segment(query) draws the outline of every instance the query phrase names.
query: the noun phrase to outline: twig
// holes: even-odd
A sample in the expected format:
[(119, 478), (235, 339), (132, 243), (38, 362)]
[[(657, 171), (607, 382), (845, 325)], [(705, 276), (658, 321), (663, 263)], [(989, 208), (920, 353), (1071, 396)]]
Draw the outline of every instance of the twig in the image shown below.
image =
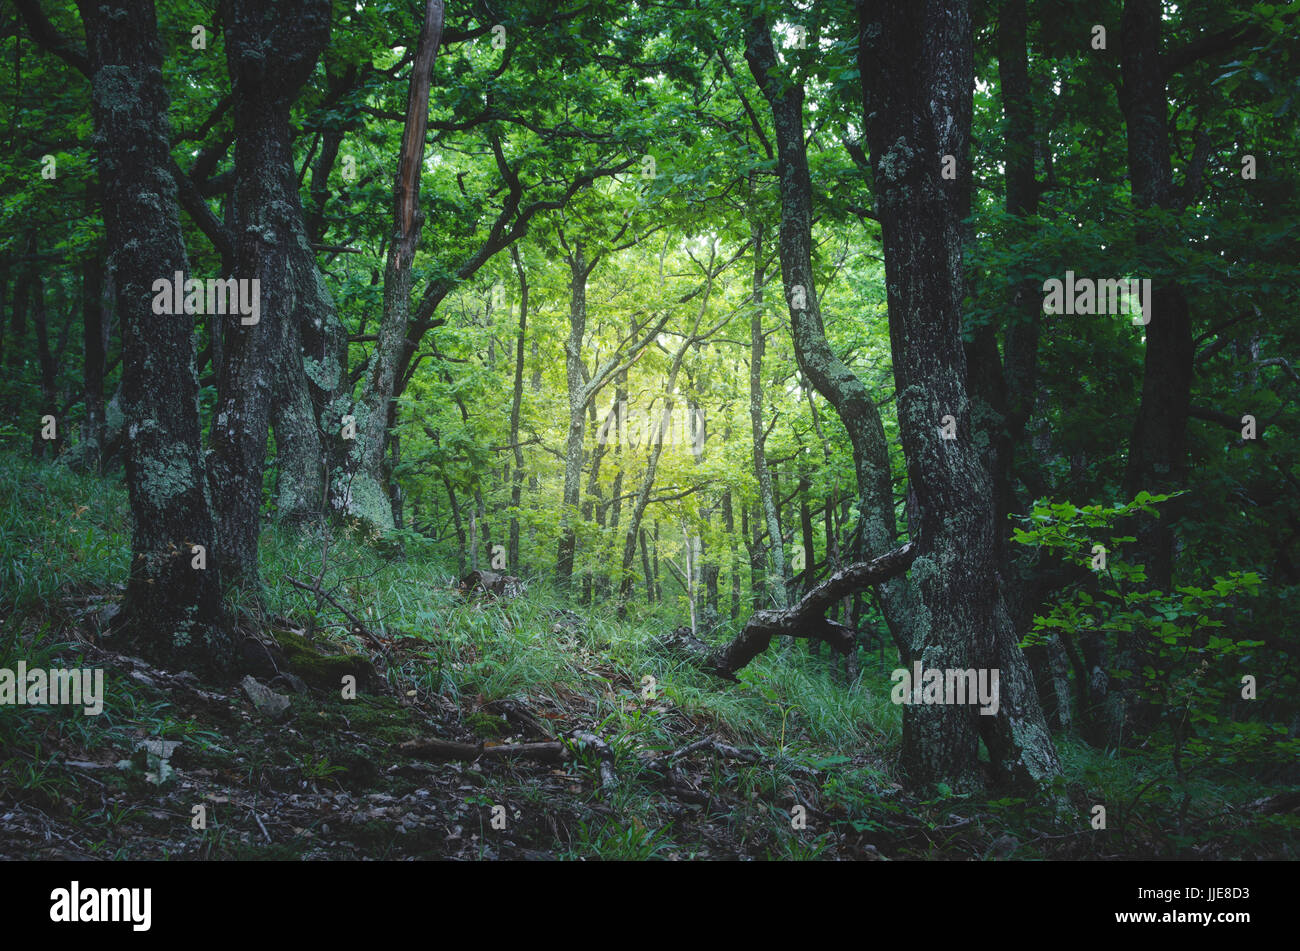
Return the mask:
[(364, 636), (372, 642), (382, 653), (387, 654), (387, 648), (378, 637), (369, 630), (361, 619), (354, 614), (331, 595), (319, 588), (319, 578), (314, 587), (285, 574), (285, 579), (295, 587), (315, 594), (327, 602), (342, 613), (353, 626), (355, 632)]

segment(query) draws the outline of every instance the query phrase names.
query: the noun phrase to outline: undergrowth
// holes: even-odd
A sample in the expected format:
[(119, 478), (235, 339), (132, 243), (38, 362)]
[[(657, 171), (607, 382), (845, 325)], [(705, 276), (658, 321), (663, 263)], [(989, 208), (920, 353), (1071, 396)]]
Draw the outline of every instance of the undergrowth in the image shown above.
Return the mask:
[[(891, 661), (865, 653), (858, 681), (848, 685), (824, 658), (775, 646), (745, 669), (738, 685), (725, 684), (660, 646), (660, 636), (681, 622), (661, 606), (621, 620), (610, 604), (576, 607), (539, 578), (513, 600), (467, 598), (457, 590), (448, 552), (409, 534), (382, 552), (339, 531), (305, 531), (267, 524), (261, 546), (263, 593), (256, 608), (267, 627), (288, 625), (325, 651), (365, 654), (386, 676), (388, 691), (352, 704), (328, 695), (295, 696), (291, 727), (259, 725), (233, 693), (228, 708), (179, 703), (150, 676), (107, 666), (103, 714), (92, 718), (73, 708), (0, 706), (0, 809), (22, 807), (56, 830), (72, 853), (92, 857), (329, 857), (338, 853), (336, 821), (304, 815), (269, 832), (256, 809), (267, 797), (356, 794), (369, 802), (437, 800), (440, 828), (380, 816), (348, 827), (348, 845), (371, 857), (426, 855), (657, 859), (727, 856), (791, 859), (842, 857), (1255, 856), (1295, 857), (1295, 811), (1262, 812), (1251, 805), (1288, 787), (1266, 786), (1237, 766), (1177, 777), (1166, 759), (1138, 751), (1109, 756), (1067, 736), (1057, 738), (1065, 774), (1055, 793), (1066, 796), (1078, 814), (1058, 823), (1047, 799), (947, 796), (922, 801), (906, 795), (895, 769), (902, 717), (889, 699)], [(0, 453), (0, 667), (93, 667), (96, 649), (113, 650), (109, 623), (126, 581), (130, 541), (130, 510), (119, 480), (75, 475), (63, 467)], [(450, 728), (484, 742), (508, 742), (517, 729), (501, 712), (503, 702), (532, 711), (540, 721), (601, 736), (613, 752), (616, 787), (602, 788), (599, 757), (580, 748), (559, 766), (450, 767), (421, 771), (395, 752), (400, 741)], [(187, 752), (179, 770), (213, 807), (213, 824), (187, 837), (188, 799), (169, 800), (129, 762), (145, 738), (175, 738)], [(713, 755), (690, 760), (687, 797), (655, 760), (707, 736), (752, 755), (751, 763)], [(291, 578), (324, 591), (366, 624), (366, 637), (329, 600), (293, 585)], [(506, 849), (490, 822), (505, 814), (514, 838)], [(1092, 804), (1107, 806), (1107, 832), (1090, 828)], [(253, 804), (239, 810), (220, 801), (242, 796)], [(724, 622), (716, 640), (736, 633)]]

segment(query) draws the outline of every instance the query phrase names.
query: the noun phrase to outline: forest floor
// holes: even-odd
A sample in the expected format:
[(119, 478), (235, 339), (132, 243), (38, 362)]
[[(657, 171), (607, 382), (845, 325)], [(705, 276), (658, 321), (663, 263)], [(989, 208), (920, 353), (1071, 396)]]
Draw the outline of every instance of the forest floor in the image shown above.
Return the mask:
[[(741, 684), (723, 684), (657, 644), (672, 625), (666, 616), (619, 621), (601, 607), (575, 609), (540, 589), (508, 599), (462, 593), (432, 555), (381, 553), (344, 539), (266, 533), (259, 618), (243, 604), (246, 667), (287, 709), (271, 710), (256, 683), (202, 683), (187, 672), (160, 668), (116, 649), (108, 622), (121, 598), (129, 523), (120, 489), (0, 456), (0, 526), (4, 526), (0, 667), (91, 667), (105, 670), (104, 711), (96, 717), (68, 707), (0, 707), (0, 858), (279, 859), (766, 859), (1296, 857), (1299, 797), (1284, 775), (1257, 776), (1237, 763), (1213, 775), (1177, 778), (1155, 750), (1109, 758), (1068, 737), (1057, 740), (1066, 772), (1057, 791), (1073, 814), (1058, 817), (1047, 798), (915, 797), (897, 781), (898, 709), (888, 702), (888, 664), (867, 664), (851, 688), (825, 658), (774, 648), (744, 671)], [(320, 577), (333, 599), (365, 624), (364, 637), (337, 607), (286, 582)], [(1108, 804), (1109, 830), (1092, 830), (1088, 815), (1096, 803)], [(339, 685), (349, 672), (358, 678), (355, 698)]]

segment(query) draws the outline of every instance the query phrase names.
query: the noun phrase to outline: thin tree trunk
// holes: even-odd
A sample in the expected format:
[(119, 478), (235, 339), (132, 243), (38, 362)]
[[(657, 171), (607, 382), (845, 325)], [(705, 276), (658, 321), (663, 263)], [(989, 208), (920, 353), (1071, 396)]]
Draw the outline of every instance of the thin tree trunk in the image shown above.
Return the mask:
[[(655, 599), (654, 575), (652, 573), (647, 543), (647, 530), (643, 527), (640, 532), (640, 546), (642, 561), (644, 584), (646, 595), (647, 604), (653, 604)], [(628, 590), (630, 596), (631, 588), (630, 584)]]
[[(730, 596), (730, 616), (733, 622), (739, 619), (741, 601), (739, 559), (737, 548), (731, 488), (727, 488), (722, 494), (721, 505), (724, 528), (728, 540)], [(724, 436), (724, 443), (729, 442), (730, 430)]]
[(758, 503), (767, 529), (771, 554), (771, 575), (769, 581), (773, 606), (778, 610), (785, 608), (789, 602), (785, 581), (785, 555), (771, 475), (766, 458), (763, 419), (763, 391), (762, 367), (765, 350), (765, 337), (763, 329), (763, 305), (762, 292), (765, 268), (762, 258), (763, 230), (761, 224), (755, 224), (750, 227), (754, 253), (754, 267), (753, 271), (749, 387), (749, 407), (751, 424), (754, 467), (759, 491)]
[(448, 498), (458, 542), (458, 575), (463, 574), (465, 569), (465, 556), (469, 547), (455, 490), (449, 478), (444, 474), (443, 481), (448, 494)]
[(651, 579), (654, 592), (654, 601), (661, 602), (663, 593), (660, 581), (660, 569), (659, 546), (660, 533), (659, 524), (656, 519), (653, 524), (652, 547), (652, 562), (653, 574)]
[(763, 609), (766, 599), (766, 575), (765, 550), (761, 542), (761, 533), (760, 521), (756, 512), (753, 522), (752, 532), (750, 526), (750, 507), (742, 505), (742, 533), (749, 555), (751, 600), (754, 611)]
[(330, 491), (332, 509), (380, 534), (395, 528), (382, 468), (399, 371), (406, 358), (407, 334), (411, 313), (412, 267), (424, 216), (418, 206), (433, 65), (442, 37), (445, 10), (442, 0), (427, 0), (409, 85), (405, 122), (394, 181), (394, 228), (385, 269), (383, 314), (360, 399), (352, 406), (356, 437), (348, 443), (344, 464), (331, 474)]
[(56, 458), (62, 450), (64, 423), (57, 418), (59, 413), (55, 358), (50, 349), (44, 283), (38, 275), (33, 279), (31, 287), (32, 313), (36, 340), (41, 398), (40, 417), (51, 416), (55, 421), (55, 438), (49, 441), (43, 438), (43, 427), (39, 421), (33, 432), (32, 450), (35, 458), (43, 458), (48, 454)]
[(511, 246), (511, 257), (519, 280), (520, 294), (520, 307), (518, 330), (516, 340), (516, 359), (509, 424), (509, 438), (513, 449), (514, 467), (511, 473), (511, 511), (508, 530), (507, 560), (509, 571), (520, 571), (518, 511), (521, 503), (524, 474), (524, 457), (522, 448), (519, 444), (519, 431), (523, 386), (529, 287), (526, 274), (516, 246)]
[(569, 334), (565, 344), (565, 360), (569, 415), (569, 422), (566, 443), (560, 533), (557, 551), (556, 581), (561, 590), (566, 590), (571, 583), (576, 549), (576, 531), (572, 521), (578, 513), (585, 431), (584, 423), (587, 405), (591, 396), (586, 385), (582, 356), (582, 347), (586, 325), (586, 284), (595, 263), (587, 261), (581, 241), (576, 240), (568, 257), (570, 272), (570, 299)]
[[(20, 262), (17, 267), (12, 306), (10, 314), (10, 329), (6, 354), (6, 367), (11, 370), (15, 369), (23, 359), (23, 347), (27, 330), (27, 308), (30, 295), (32, 267), (30, 263)], [(28, 253), (34, 252), (34, 238), (29, 236), (27, 243)]]

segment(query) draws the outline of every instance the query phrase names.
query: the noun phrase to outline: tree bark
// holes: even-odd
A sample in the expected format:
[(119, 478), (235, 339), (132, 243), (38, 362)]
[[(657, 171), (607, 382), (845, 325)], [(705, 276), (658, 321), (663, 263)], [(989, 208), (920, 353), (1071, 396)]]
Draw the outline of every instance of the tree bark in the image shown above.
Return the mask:
[(63, 442), (63, 421), (59, 419), (56, 361), (50, 347), (44, 281), (36, 275), (31, 284), (32, 315), (36, 341), (41, 399), (40, 417), (50, 416), (55, 419), (55, 435), (53, 440), (45, 440), (42, 433), (43, 427), (39, 421), (33, 432), (32, 450), (35, 458), (44, 458), (48, 452), (54, 459), (61, 453)]
[[(779, 246), (783, 281), (789, 306), (793, 343), (800, 371), (835, 409), (846, 428), (853, 451), (861, 525), (856, 556), (876, 556), (891, 550), (898, 543), (888, 450), (880, 413), (860, 380), (828, 345), (814, 283), (811, 258), (812, 190), (803, 127), (803, 87), (778, 75), (778, 64), (767, 21), (754, 18), (747, 28), (746, 59), (752, 74), (769, 105), (773, 118), (780, 175), (781, 209)], [(884, 615), (905, 658), (909, 648), (907, 634), (909, 593), (906, 579), (899, 577), (886, 582), (878, 591)]]
[[(1154, 494), (1175, 491), (1185, 484), (1187, 472), (1187, 428), (1195, 353), (1188, 302), (1178, 282), (1167, 280), (1156, 283), (1149, 324), (1145, 327), (1146, 347), (1141, 401), (1131, 438), (1124, 490), (1131, 496), (1144, 489)], [(1164, 69), (1160, 54), (1162, 12), (1159, 0), (1126, 0), (1121, 25), (1121, 105), (1125, 114), (1129, 171), (1133, 202), (1136, 209), (1180, 209), (1173, 185)], [(1172, 511), (1166, 511), (1160, 519), (1143, 516), (1138, 520), (1137, 547), (1152, 587), (1167, 590), (1172, 586), (1173, 550)], [(1161, 228), (1142, 227), (1136, 236), (1139, 249), (1148, 251), (1147, 260), (1167, 263), (1178, 239)]]
[(83, 376), (83, 390), (86, 415), (82, 436), (85, 446), (79, 455), (80, 465), (92, 473), (102, 473), (102, 454), (105, 436), (105, 410), (104, 383), (106, 356), (106, 330), (104, 300), (104, 258), (102, 246), (96, 245), (83, 261), (82, 270)]
[[(150, 657), (199, 672), (223, 670), (232, 662), (231, 640), (221, 621), (214, 524), (207, 496), (200, 438), (192, 315), (155, 315), (152, 306), (154, 281), (189, 271), (170, 166), (170, 132), (153, 0), (78, 0), (90, 48), (92, 103), (107, 243), (112, 260), (123, 339), (122, 402), (127, 423), (126, 478), (133, 518), (132, 558), (122, 617), (123, 637)], [(192, 568), (195, 544), (206, 547), (207, 569)]]
[(770, 588), (772, 592), (772, 601), (777, 610), (788, 606), (788, 595), (785, 581), (786, 569), (785, 555), (771, 475), (766, 458), (765, 445), (766, 433), (763, 426), (763, 390), (762, 367), (765, 350), (765, 337), (763, 329), (763, 308), (764, 264), (762, 258), (763, 229), (761, 224), (755, 224), (750, 228), (754, 254), (749, 381), (749, 409), (751, 424), (754, 468), (759, 490), (758, 502), (769, 537), (771, 556)]
[(556, 581), (561, 590), (567, 590), (571, 583), (576, 547), (576, 531), (572, 522), (578, 513), (584, 445), (586, 408), (593, 394), (589, 392), (587, 375), (582, 362), (582, 346), (586, 328), (586, 284), (595, 262), (588, 262), (581, 240), (575, 240), (568, 256), (570, 275), (570, 298), (569, 333), (565, 343), (565, 363), (569, 414), (560, 519), (560, 535), (557, 551)]
[(780, 610), (755, 611), (737, 637), (707, 655), (702, 666), (722, 677), (735, 680), (737, 673), (767, 648), (773, 637), (784, 636), (815, 639), (828, 642), (835, 650), (846, 652), (856, 644), (853, 630), (826, 618), (825, 614), (844, 596), (878, 584), (905, 571), (917, 556), (917, 543), (909, 542), (900, 548), (867, 562), (853, 563), (834, 573), (810, 591), (794, 606)]
[[(741, 602), (739, 558), (737, 549), (735, 524), (731, 488), (726, 488), (721, 497), (721, 508), (725, 532), (728, 540), (729, 560), (730, 616), (733, 622), (739, 619)], [(729, 442), (730, 430), (724, 436), (724, 444)]]
[(332, 509), (345, 518), (358, 520), (369, 532), (385, 533), (395, 528), (382, 468), (399, 371), (406, 360), (407, 335), (411, 317), (412, 265), (424, 216), (418, 206), (433, 65), (441, 40), (444, 20), (443, 0), (428, 0), (411, 73), (404, 128), (394, 183), (394, 230), (385, 270), (383, 314), (361, 397), (352, 408), (357, 435), (347, 445), (344, 463), (331, 473), (330, 492)]
[(507, 557), (508, 569), (517, 573), (520, 571), (519, 541), (520, 537), (518, 513), (521, 504), (525, 462), (522, 448), (519, 444), (519, 431), (523, 386), (527, 326), (529, 286), (517, 247), (511, 246), (511, 257), (518, 276), (520, 290), (519, 321), (516, 342), (516, 359), (509, 424), (509, 438), (513, 449), (514, 467), (511, 473), (511, 511), (508, 530)]
[[(859, 66), (864, 86), (864, 115), (884, 250), (891, 340), (898, 397), (898, 420), (916, 506), (921, 549), (911, 571), (918, 597), (910, 653), (928, 669), (999, 669), (1000, 705), (994, 716), (979, 716), (972, 708), (945, 704), (906, 704), (903, 719), (903, 764), (910, 781), (926, 788), (943, 782), (955, 789), (975, 789), (983, 785), (976, 754), (982, 735), (998, 778), (1025, 787), (1054, 777), (1060, 769), (1028, 667), (1005, 608), (993, 560), (996, 532), (990, 479), (973, 440), (965, 355), (961, 344), (962, 220), (971, 174), (967, 153), (972, 109), (973, 55), (968, 4), (964, 1), (902, 3), (860, 0)], [(939, 175), (946, 154), (955, 157), (959, 174), (951, 189)], [(942, 438), (943, 416), (956, 419), (957, 439)]]
[[(326, 0), (232, 0), (225, 36), (228, 67), (233, 87), (235, 129), (236, 279), (260, 282), (260, 316), (256, 324), (245, 325), (240, 315), (227, 316), (223, 336), (223, 362), (218, 384), (218, 401), (211, 430), (213, 453), (211, 471), (216, 493), (223, 573), (231, 583), (257, 583), (263, 474), (274, 393), (278, 417), (285, 423), (302, 404), (285, 393), (290, 387), (305, 396), (304, 380), (288, 368), (301, 369), (300, 339), (296, 324), (299, 288), (311, 276), (296, 273), (293, 245), (306, 241), (292, 152), (289, 112), (329, 37), (330, 5)], [(276, 433), (285, 462), (280, 473), (286, 482), (319, 458), (319, 446), (304, 448), (299, 443), (315, 429), (307, 419)]]

